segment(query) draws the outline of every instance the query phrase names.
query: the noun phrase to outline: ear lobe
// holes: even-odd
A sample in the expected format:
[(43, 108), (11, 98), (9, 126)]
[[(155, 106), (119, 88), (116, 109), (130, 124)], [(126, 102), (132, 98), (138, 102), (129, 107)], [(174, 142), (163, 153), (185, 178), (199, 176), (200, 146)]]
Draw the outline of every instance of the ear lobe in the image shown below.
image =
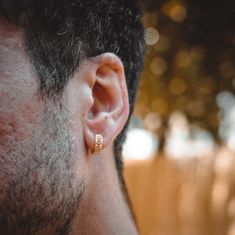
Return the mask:
[(95, 77), (93, 80), (92, 93), (92, 97), (93, 101), (91, 106), (87, 110), (87, 116), (85, 121), (84, 132), (84, 136), (87, 146), (90, 150), (94, 150), (95, 140), (95, 134), (101, 134), (103, 137), (103, 148), (112, 145), (113, 141), (123, 128), (127, 120), (129, 113), (129, 107), (128, 96), (125, 77), (124, 72), (123, 65), (121, 61), (116, 55), (109, 53), (105, 53), (95, 58), (95, 62), (97, 66), (94, 67), (96, 71), (91, 72), (91, 76), (95, 73)]

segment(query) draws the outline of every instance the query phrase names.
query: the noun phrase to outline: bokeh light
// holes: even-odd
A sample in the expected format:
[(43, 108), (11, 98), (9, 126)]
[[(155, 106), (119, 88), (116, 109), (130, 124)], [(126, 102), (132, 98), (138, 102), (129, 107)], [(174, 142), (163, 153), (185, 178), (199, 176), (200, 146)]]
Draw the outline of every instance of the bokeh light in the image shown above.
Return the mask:
[(216, 100), (218, 105), (220, 109), (220, 121), (221, 123), (219, 129), (219, 134), (220, 136), (229, 147), (230, 148), (235, 151), (235, 97), (232, 93), (225, 91), (218, 93)]
[(158, 30), (152, 27), (150, 27), (146, 29), (145, 32), (145, 40), (147, 45), (152, 45), (156, 44), (159, 40), (160, 36)]
[(125, 160), (129, 159), (141, 160), (150, 158), (154, 156), (157, 150), (157, 141), (153, 134), (143, 129), (139, 129), (135, 128), (128, 131), (126, 141), (123, 147), (123, 156)]
[(150, 64), (151, 71), (156, 75), (160, 75), (164, 73), (167, 69), (167, 65), (166, 61), (163, 58), (157, 57), (153, 59)]
[(187, 158), (209, 156), (213, 152), (214, 144), (213, 138), (210, 133), (206, 131), (199, 128), (194, 129), (193, 134), (190, 130), (190, 126), (186, 118), (183, 113), (176, 112), (171, 116), (169, 125), (169, 129), (167, 133), (167, 139), (165, 149), (167, 156), (175, 158)]
[(174, 21), (180, 23), (184, 21), (187, 15), (187, 9), (183, 5), (173, 1), (168, 1), (163, 7), (163, 12), (168, 16)]
[(174, 95), (179, 95), (185, 92), (187, 87), (187, 86), (184, 80), (180, 78), (174, 78), (170, 83), (169, 88), (170, 92)]

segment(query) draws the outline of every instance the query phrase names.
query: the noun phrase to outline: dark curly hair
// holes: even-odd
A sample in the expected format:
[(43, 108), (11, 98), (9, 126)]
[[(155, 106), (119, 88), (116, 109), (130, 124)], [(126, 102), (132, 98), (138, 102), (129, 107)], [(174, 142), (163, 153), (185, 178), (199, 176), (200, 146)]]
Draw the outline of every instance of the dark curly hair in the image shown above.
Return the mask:
[[(141, 13), (138, 2), (135, 0), (34, 0), (0, 0), (0, 15), (23, 30), (25, 37), (26, 47), (36, 71), (40, 79), (40, 91), (43, 96), (51, 97), (61, 94), (68, 81), (84, 59), (96, 56), (105, 52), (112, 52), (119, 56), (124, 65), (129, 96), (130, 110), (130, 115), (132, 114), (136, 91), (139, 81), (139, 75), (143, 65), (144, 39), (144, 30), (141, 21)], [(125, 134), (129, 119), (120, 135), (115, 139), (114, 150), (117, 168), (120, 175), (122, 171), (122, 160), (121, 156), (122, 144), (125, 138)]]

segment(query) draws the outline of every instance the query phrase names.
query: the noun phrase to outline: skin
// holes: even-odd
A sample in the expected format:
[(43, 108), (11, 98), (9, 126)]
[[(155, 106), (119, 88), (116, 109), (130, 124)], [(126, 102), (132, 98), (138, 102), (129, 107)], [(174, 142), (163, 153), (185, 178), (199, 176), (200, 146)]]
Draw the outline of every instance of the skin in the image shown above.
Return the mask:
[[(128, 117), (129, 109), (127, 91), (122, 63), (118, 57), (110, 53), (106, 53), (99, 56), (85, 61), (75, 73), (66, 86), (61, 97), (52, 99), (41, 97), (39, 79), (27, 54), (24, 44), (24, 36), (21, 30), (0, 19), (0, 142), (0, 233), (19, 234), (42, 234), (107, 235), (113, 234), (132, 235), (137, 234), (128, 206), (123, 197), (115, 165), (113, 150), (113, 141), (122, 129)], [(101, 133), (104, 139), (104, 149), (98, 154), (91, 154), (94, 149), (95, 133)]]

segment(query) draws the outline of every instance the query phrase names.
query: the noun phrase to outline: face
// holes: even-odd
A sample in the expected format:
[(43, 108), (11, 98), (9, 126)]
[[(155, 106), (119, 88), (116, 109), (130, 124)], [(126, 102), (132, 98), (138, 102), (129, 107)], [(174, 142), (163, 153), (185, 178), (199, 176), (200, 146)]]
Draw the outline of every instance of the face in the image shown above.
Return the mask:
[(0, 21), (0, 234), (62, 234), (67, 234), (70, 225), (75, 216), (84, 191), (84, 179), (82, 157), (84, 151), (81, 130), (82, 123), (78, 117), (75, 122), (74, 117), (80, 113), (80, 109), (74, 109), (72, 104), (77, 101), (78, 95), (69, 93), (65, 91), (62, 97), (53, 99), (41, 98), (39, 91), (39, 80), (27, 55), (23, 40), (22, 33)]

